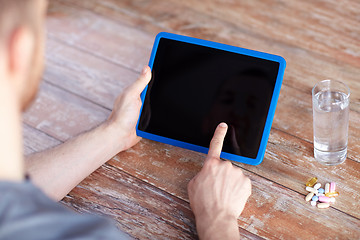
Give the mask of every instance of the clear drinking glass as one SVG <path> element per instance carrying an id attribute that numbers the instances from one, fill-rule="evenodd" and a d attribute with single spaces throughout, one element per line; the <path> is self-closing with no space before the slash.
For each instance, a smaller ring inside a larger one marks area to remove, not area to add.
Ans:
<path id="1" fill-rule="evenodd" d="M 348 133 L 350 90 L 348 86 L 340 81 L 330 80 L 325 80 L 316 84 L 312 90 L 313 112 L 314 147 L 314 157 L 319 162 L 326 165 L 336 165 L 345 161 L 347 154 Z"/>

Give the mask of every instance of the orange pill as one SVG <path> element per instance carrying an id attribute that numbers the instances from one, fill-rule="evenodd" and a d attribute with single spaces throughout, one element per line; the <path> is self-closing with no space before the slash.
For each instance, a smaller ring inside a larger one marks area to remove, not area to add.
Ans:
<path id="1" fill-rule="evenodd" d="M 315 177 L 313 177 L 306 182 L 306 186 L 312 187 L 316 184 L 318 179 Z"/>
<path id="2" fill-rule="evenodd" d="M 339 193 L 335 191 L 336 192 L 329 192 L 324 195 L 327 197 L 335 197 L 339 196 Z"/>

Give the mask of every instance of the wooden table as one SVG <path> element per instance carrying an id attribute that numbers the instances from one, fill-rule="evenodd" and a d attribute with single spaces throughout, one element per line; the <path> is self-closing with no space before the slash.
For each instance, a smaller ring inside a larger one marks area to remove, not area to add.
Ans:
<path id="1" fill-rule="evenodd" d="M 72 137 L 101 123 L 110 113 L 115 97 L 136 79 L 143 65 L 147 64 L 155 35 L 161 31 L 172 32 L 280 55 L 287 59 L 287 66 L 264 160 L 260 166 L 237 164 L 252 181 L 253 192 L 238 222 L 240 234 L 245 239 L 360 239 L 360 31 L 360 2 L 356 0 L 301 1 L 269 0 L 238 1 L 234 0 L 163 0 L 86 0 L 51 0 L 47 22 L 48 38 L 46 53 L 47 63 L 38 99 L 24 117 L 25 154 L 42 150 L 61 143 Z M 115 219 L 119 228 L 136 239 L 197 239 L 193 213 L 189 206 L 186 187 L 190 179 L 201 169 L 204 158 L 202 154 L 143 139 L 140 143 L 128 151 L 120 153 L 87 178 L 64 199 L 62 203 L 80 212 L 90 212 Z M 351 93 L 348 159 L 340 166 L 326 167 L 318 164 L 313 157 L 311 88 L 316 82 L 328 78 L 342 80 L 350 86 Z M 305 182 L 311 176 L 317 176 L 322 183 L 333 181 L 337 183 L 340 195 L 329 209 L 318 209 L 305 202 Z"/>

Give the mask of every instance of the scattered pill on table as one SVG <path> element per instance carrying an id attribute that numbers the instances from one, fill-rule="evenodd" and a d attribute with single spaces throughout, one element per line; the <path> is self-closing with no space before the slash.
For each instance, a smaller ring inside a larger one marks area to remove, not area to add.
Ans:
<path id="1" fill-rule="evenodd" d="M 329 192 L 335 192 L 336 188 L 336 186 L 335 182 L 331 182 L 330 185 Z"/>
<path id="2" fill-rule="evenodd" d="M 326 193 L 325 196 L 330 197 L 336 197 L 340 194 L 337 192 L 328 192 L 330 193 Z"/>
<path id="3" fill-rule="evenodd" d="M 306 186 L 308 187 L 304 188 L 307 190 L 305 191 L 311 192 L 315 194 L 319 193 L 318 192 L 317 190 L 311 187 Z"/>
<path id="4" fill-rule="evenodd" d="M 336 203 L 335 202 L 335 198 L 340 194 L 334 190 L 336 190 L 336 183 L 334 182 L 324 184 L 324 188 L 321 188 L 321 183 L 316 181 L 319 180 L 315 177 L 313 177 L 308 181 L 306 183 L 306 188 L 305 188 L 309 193 L 306 195 L 305 200 L 311 204 L 312 206 L 316 206 L 320 209 L 330 208 L 330 204 Z"/>
<path id="5" fill-rule="evenodd" d="M 318 203 L 317 206 L 320 210 L 321 209 L 327 208 L 331 205 L 328 203 Z"/>
<path id="6" fill-rule="evenodd" d="M 317 183 L 312 187 L 315 189 L 319 189 L 321 187 L 321 183 Z"/>
<path id="7" fill-rule="evenodd" d="M 330 202 L 330 198 L 325 196 L 319 196 L 318 199 L 318 201 L 326 203 L 329 203 Z"/>
<path id="8" fill-rule="evenodd" d="M 325 185 L 325 194 L 330 192 L 330 185 L 331 184 L 327 183 Z"/>
<path id="9" fill-rule="evenodd" d="M 305 198 L 306 201 L 309 201 L 313 198 L 314 194 L 314 193 L 310 192 Z"/>
<path id="10" fill-rule="evenodd" d="M 317 178 L 315 177 L 313 177 L 306 182 L 306 186 L 312 187 L 316 184 L 317 180 Z"/>

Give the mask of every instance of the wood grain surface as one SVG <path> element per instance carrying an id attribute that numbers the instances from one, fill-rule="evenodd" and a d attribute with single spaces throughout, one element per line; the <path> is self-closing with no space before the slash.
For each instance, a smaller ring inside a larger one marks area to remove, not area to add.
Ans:
<path id="1" fill-rule="evenodd" d="M 276 54 L 283 56 L 288 62 L 264 160 L 259 166 L 252 166 L 236 163 L 252 181 L 253 191 L 242 214 L 237 221 L 242 239 L 360 239 L 360 14 L 360 2 L 356 0 L 287 1 L 283 0 L 185 0 L 181 1 L 173 0 L 50 0 L 47 22 L 46 66 L 38 98 L 24 116 L 24 143 L 25 155 L 55 146 L 101 123 L 110 114 L 114 99 L 130 84 L 135 81 L 142 67 L 147 64 L 155 36 L 161 30 Z M 108 217 L 114 220 L 118 227 L 134 239 L 197 239 L 194 217 L 189 206 L 186 183 L 201 169 L 205 155 L 176 147 L 144 139 L 128 151 L 119 153 L 82 182 L 61 202 L 79 212 L 88 212 Z M 312 108 L 311 90 L 315 83 L 324 79 L 336 79 L 347 83 L 351 90 L 348 158 L 343 164 L 333 167 L 327 167 L 315 162 L 313 155 Z M 304 200 L 306 193 L 304 186 L 307 179 L 316 175 L 322 183 L 335 181 L 340 195 L 329 209 L 316 209 Z"/>

